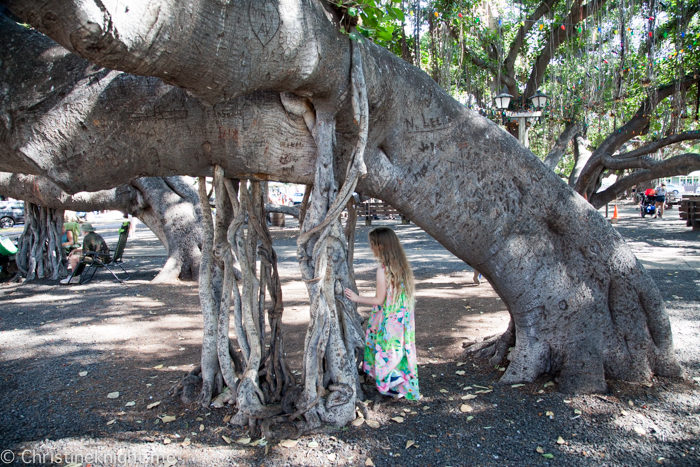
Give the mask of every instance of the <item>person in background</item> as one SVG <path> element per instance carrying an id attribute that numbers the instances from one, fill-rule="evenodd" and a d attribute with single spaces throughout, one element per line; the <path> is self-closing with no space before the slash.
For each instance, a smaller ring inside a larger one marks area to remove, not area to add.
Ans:
<path id="1" fill-rule="evenodd" d="M 74 271 L 80 262 L 85 256 L 85 252 L 97 252 L 107 254 L 109 254 L 109 249 L 103 237 L 95 232 L 95 228 L 89 223 L 83 223 L 80 227 L 82 231 L 86 233 L 83 242 L 82 248 L 74 250 L 68 257 L 68 269 Z M 78 283 L 80 282 L 80 275 L 75 273 L 70 276 L 60 281 L 61 284 Z M 108 257 L 102 260 L 105 264 L 111 261 Z"/>
<path id="2" fill-rule="evenodd" d="M 665 200 L 666 192 L 666 188 L 665 183 L 662 182 L 656 189 L 656 214 L 652 217 L 662 218 L 664 211 Z"/>
<path id="3" fill-rule="evenodd" d="M 73 236 L 73 232 L 66 229 L 66 224 L 64 223 L 62 227 L 61 246 L 67 251 L 75 244 L 75 240 Z"/>

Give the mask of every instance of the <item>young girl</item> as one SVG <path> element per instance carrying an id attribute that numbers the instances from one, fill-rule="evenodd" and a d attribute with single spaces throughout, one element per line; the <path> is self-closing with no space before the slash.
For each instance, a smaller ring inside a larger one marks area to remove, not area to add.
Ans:
<path id="1" fill-rule="evenodd" d="M 378 227 L 369 232 L 370 247 L 381 265 L 376 272 L 377 287 L 375 297 L 362 297 L 349 289 L 344 289 L 347 298 L 357 303 L 374 306 L 369 319 L 366 335 L 363 369 L 369 376 L 374 378 L 379 392 L 397 398 L 405 397 L 410 400 L 420 400 L 417 370 L 417 358 L 415 346 L 414 293 L 414 278 L 404 251 L 394 231 L 387 227 Z"/>

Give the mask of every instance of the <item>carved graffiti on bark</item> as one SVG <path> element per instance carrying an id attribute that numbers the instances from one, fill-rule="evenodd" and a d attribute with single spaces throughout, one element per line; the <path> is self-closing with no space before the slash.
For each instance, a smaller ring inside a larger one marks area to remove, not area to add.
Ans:
<path id="1" fill-rule="evenodd" d="M 274 1 L 270 0 L 265 0 L 258 2 L 253 2 L 250 4 L 249 17 L 252 29 L 256 36 L 264 46 L 269 42 L 279 29 L 280 18 Z"/>

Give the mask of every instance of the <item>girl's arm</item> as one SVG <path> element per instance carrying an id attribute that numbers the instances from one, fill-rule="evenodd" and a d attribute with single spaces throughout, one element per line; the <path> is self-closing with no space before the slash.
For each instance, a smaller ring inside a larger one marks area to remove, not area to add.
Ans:
<path id="1" fill-rule="evenodd" d="M 375 297 L 364 297 L 360 296 L 349 288 L 344 289 L 346 297 L 352 301 L 362 304 L 376 306 L 383 305 L 386 295 L 386 278 L 384 269 L 381 267 L 377 269 L 376 277 L 377 285 L 375 295 Z"/>

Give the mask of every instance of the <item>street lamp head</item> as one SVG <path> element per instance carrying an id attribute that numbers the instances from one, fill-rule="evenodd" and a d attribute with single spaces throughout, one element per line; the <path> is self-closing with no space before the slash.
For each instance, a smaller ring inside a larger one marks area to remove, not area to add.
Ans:
<path id="1" fill-rule="evenodd" d="M 546 104 L 549 97 L 541 92 L 542 91 L 538 90 L 537 91 L 534 95 L 530 97 L 530 99 L 533 105 L 538 109 L 542 109 Z"/>
<path id="2" fill-rule="evenodd" d="M 508 108 L 511 100 L 513 96 L 507 93 L 507 92 L 503 92 L 498 95 L 494 97 L 495 104 L 497 108 L 503 110 Z"/>

